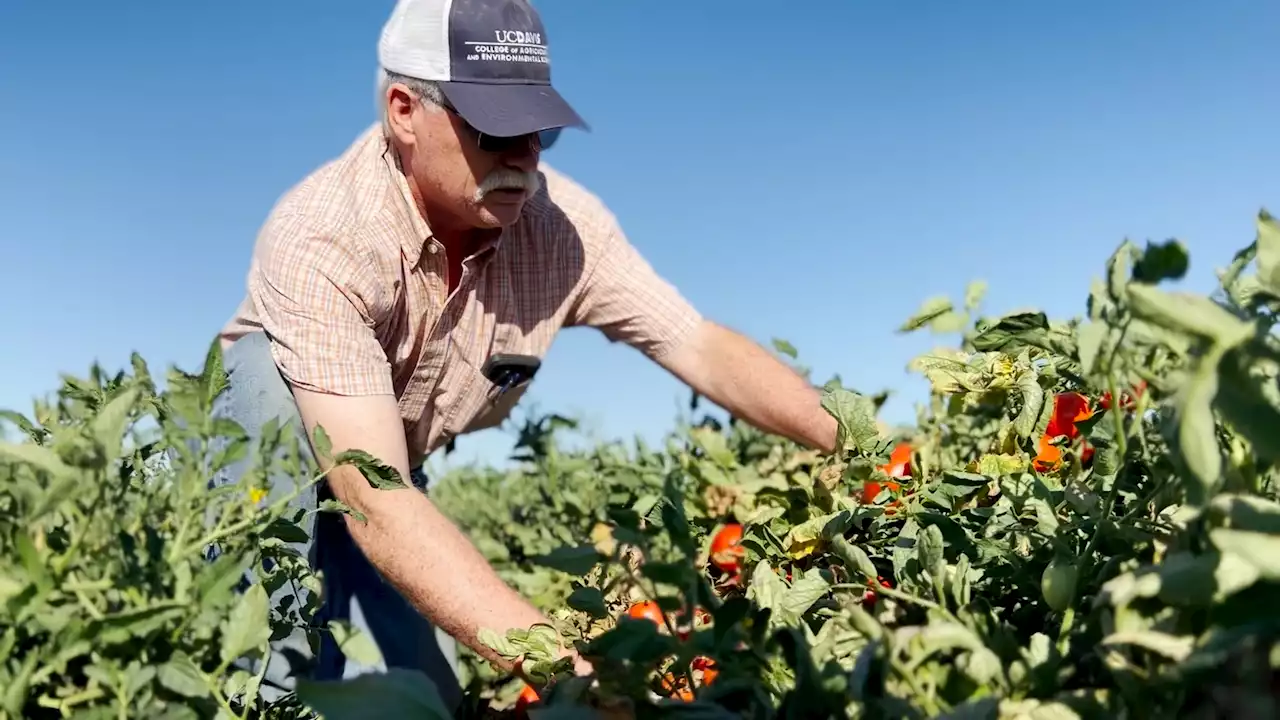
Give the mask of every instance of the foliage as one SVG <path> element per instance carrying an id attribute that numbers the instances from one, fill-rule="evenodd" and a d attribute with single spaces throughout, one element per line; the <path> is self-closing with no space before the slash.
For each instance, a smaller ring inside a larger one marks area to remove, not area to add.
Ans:
<path id="1" fill-rule="evenodd" d="M 573 422 L 552 415 L 524 427 L 516 470 L 459 472 L 430 491 L 505 579 L 546 612 L 552 624 L 483 638 L 538 684 L 532 691 L 469 655 L 469 717 L 524 711 L 541 718 L 604 716 L 719 718 L 1259 718 L 1280 716 L 1280 617 L 1280 521 L 1276 461 L 1280 455 L 1280 346 L 1272 330 L 1280 303 L 1280 226 L 1261 212 L 1256 239 L 1219 274 L 1220 289 L 1209 297 L 1167 289 L 1190 265 L 1181 243 L 1121 244 L 1088 294 L 1084 317 L 1060 322 L 1034 310 L 990 318 L 979 313 L 984 286 L 975 282 L 961 303 L 932 298 L 901 330 L 959 334 L 960 343 L 927 353 L 910 363 L 933 388 L 913 427 L 891 432 L 875 419 L 881 401 L 832 381 L 822 388 L 823 406 L 840 422 L 839 452 L 824 456 L 732 421 L 726 426 L 707 420 L 679 428 L 661 447 L 609 445 L 569 452 L 556 440 Z M 229 427 L 205 419 L 222 377 L 215 352 L 199 376 L 176 374 L 167 393 L 156 393 L 139 361 L 132 376 L 66 383 L 59 408 L 39 408 L 25 444 L 0 446 L 0 622 L 2 706 L 8 717 L 51 717 L 56 707 L 121 717 L 285 714 L 300 703 L 242 708 L 236 690 L 251 684 L 268 635 L 297 625 L 315 634 L 306 606 L 268 608 L 256 586 L 232 592 L 243 570 L 314 584 L 298 562 L 263 565 L 303 529 L 274 494 L 261 505 L 248 496 L 263 473 L 249 472 L 243 485 L 205 490 L 212 467 L 238 456 L 266 462 L 288 433 L 254 448 Z M 303 687 L 302 700 L 328 718 L 442 716 L 430 682 L 412 673 L 396 673 Z M 574 679 L 552 653 L 558 640 L 572 642 L 595 667 L 595 677 Z M 319 479 L 294 452 L 283 468 L 304 485 Z M 152 438 L 130 430 L 145 416 L 158 424 Z M 775 349 L 794 359 L 796 350 L 780 340 Z M 210 563 L 204 551 L 216 543 L 222 555 Z M 387 468 L 367 467 L 373 483 Z"/>
<path id="2" fill-rule="evenodd" d="M 0 443 L 0 718 L 97 717 L 289 717 L 307 711 L 294 697 L 283 693 L 269 706 L 257 697 L 268 665 L 262 661 L 269 641 L 295 630 L 318 640 L 319 632 L 334 632 L 348 648 L 367 648 L 368 642 L 346 625 L 313 626 L 321 583 L 293 545 L 306 538 L 305 513 L 288 508 L 289 500 L 320 480 L 291 427 L 268 427 L 256 444 L 233 421 L 212 418 L 213 404 L 228 382 L 215 344 L 200 374 L 171 371 L 165 392 L 159 392 L 143 360 L 134 355 L 131 372 L 108 376 L 96 365 L 87 378 L 66 378 L 53 403 L 37 402 L 33 419 L 13 412 L 4 413 L 27 437 L 22 444 Z M 240 460 L 249 464 L 241 482 L 210 488 L 209 477 Z M 359 453 L 343 453 L 335 461 L 358 466 L 372 476 L 381 469 Z M 274 471 L 295 479 L 295 488 L 277 487 L 268 495 L 264 480 Z M 269 596 L 288 583 L 294 591 L 272 608 Z M 346 510 L 331 500 L 323 511 Z"/>
<path id="3" fill-rule="evenodd" d="M 823 457 L 735 424 L 725 433 L 699 426 L 673 435 L 660 451 L 639 447 L 627 458 L 616 445 L 566 457 L 553 449 L 514 472 L 450 478 L 436 493 L 511 583 L 547 589 L 541 600 L 562 638 L 576 641 L 597 668 L 596 688 L 563 678 L 542 701 L 547 710 L 622 701 L 638 716 L 759 717 L 1273 717 L 1280 713 L 1278 624 L 1272 609 L 1280 591 L 1280 513 L 1276 485 L 1280 398 L 1273 319 L 1280 304 L 1280 229 L 1262 212 L 1256 241 L 1236 255 L 1212 298 L 1163 289 L 1164 281 L 1181 279 L 1190 262 L 1179 242 L 1120 245 L 1089 294 L 1084 318 L 1057 322 L 1038 312 L 979 317 L 983 283 L 972 284 L 960 310 L 947 299 L 930 299 L 902 331 L 960 332 L 960 346 L 933 351 L 911 362 L 934 389 L 911 432 L 891 437 L 875 424 L 876 400 L 829 382 L 823 404 L 841 423 L 839 456 Z M 710 538 L 732 521 L 745 527 L 746 569 L 724 574 L 708 561 Z M 529 666 L 550 661 L 549 643 L 492 642 Z M 667 613 L 661 624 L 627 618 L 629 606 L 655 600 Z M 490 676 L 493 706 L 512 704 L 521 684 Z M 889 477 L 891 448 L 911 448 L 909 477 Z M 471 501 L 471 494 L 512 499 L 501 506 Z M 686 624 L 696 608 L 708 614 L 694 629 Z M 693 691 L 680 700 L 672 681 Z"/>

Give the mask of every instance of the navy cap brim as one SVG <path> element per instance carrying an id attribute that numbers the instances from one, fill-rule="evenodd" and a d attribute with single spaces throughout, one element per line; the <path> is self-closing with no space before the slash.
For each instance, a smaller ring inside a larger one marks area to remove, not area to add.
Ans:
<path id="1" fill-rule="evenodd" d="M 441 82 L 440 86 L 446 98 L 460 116 L 476 129 L 485 134 L 497 137 L 512 137 L 525 134 L 569 127 L 589 129 L 586 123 L 559 93 L 548 84 L 520 84 Z"/>

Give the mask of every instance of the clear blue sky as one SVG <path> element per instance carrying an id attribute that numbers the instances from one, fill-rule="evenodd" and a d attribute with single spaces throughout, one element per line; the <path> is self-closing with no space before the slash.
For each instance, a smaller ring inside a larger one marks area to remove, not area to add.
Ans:
<path id="1" fill-rule="evenodd" d="M 889 421 L 907 418 L 924 385 L 903 368 L 936 341 L 928 336 L 896 336 L 894 330 L 929 294 L 958 293 L 975 277 L 990 281 L 989 311 L 1037 305 L 1060 317 L 1082 312 L 1088 284 L 1118 240 L 1182 237 L 1192 250 L 1191 284 L 1205 289 L 1236 248 L 1252 239 L 1252 216 L 1262 205 L 1280 213 L 1280 56 L 1275 52 L 1280 5 L 1272 0 L 1192 2 L 799 2 L 787 13 L 778 2 L 541 0 L 556 83 L 595 128 L 591 134 L 567 134 L 546 159 L 605 198 L 643 254 L 708 315 L 760 339 L 787 337 L 824 381 L 833 371 L 864 391 L 902 390 L 886 411 Z M 372 119 L 376 39 L 393 0 L 70 3 L 10 0 L 0 4 L 0 281 L 5 293 L 0 405 L 28 411 L 31 397 L 55 388 L 59 371 L 85 372 L 94 358 L 117 369 L 136 348 L 158 368 L 177 361 L 190 369 L 240 299 L 254 235 L 269 208 L 288 187 L 341 151 Z M 582 328 L 562 334 L 530 396 L 544 408 L 584 414 L 605 436 L 656 435 L 669 426 L 688 394 L 637 354 Z M 461 444 L 463 459 L 500 460 L 511 440 L 494 432 Z"/>

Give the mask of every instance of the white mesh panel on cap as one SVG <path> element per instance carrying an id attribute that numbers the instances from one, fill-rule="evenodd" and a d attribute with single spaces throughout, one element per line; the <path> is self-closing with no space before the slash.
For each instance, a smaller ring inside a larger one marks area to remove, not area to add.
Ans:
<path id="1" fill-rule="evenodd" d="M 379 63 L 387 70 L 418 79 L 433 81 L 451 81 L 451 71 L 448 21 L 451 11 L 452 0 L 399 0 L 382 31 L 378 47 Z"/>

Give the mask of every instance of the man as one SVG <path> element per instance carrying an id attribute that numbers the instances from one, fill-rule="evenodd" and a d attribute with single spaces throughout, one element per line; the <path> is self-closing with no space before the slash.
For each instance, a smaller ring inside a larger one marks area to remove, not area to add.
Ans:
<path id="1" fill-rule="evenodd" d="M 634 347 L 700 393 L 750 423 L 816 448 L 833 449 L 837 427 L 810 385 L 756 344 L 705 319 L 632 248 L 608 208 L 583 188 L 539 162 L 543 140 L 561 129 L 586 125 L 551 85 L 546 32 L 527 0 L 400 0 L 380 37 L 379 123 L 281 199 L 262 228 L 247 277 L 247 297 L 222 333 L 231 386 L 218 409 L 255 435 L 269 418 L 325 428 L 336 453 L 349 448 L 366 450 L 421 486 L 419 467 L 425 456 L 460 434 L 500 423 L 528 386 L 518 373 L 504 377 L 485 365 L 504 356 L 542 357 L 560 327 L 588 325 Z M 469 542 L 419 490 L 374 490 L 353 467 L 333 470 L 324 489 L 368 518 L 321 515 L 307 551 L 325 576 L 325 618 L 346 619 L 374 636 L 388 665 L 424 670 L 452 704 L 460 697 L 449 659 L 437 643 L 431 623 L 507 670 L 510 666 L 477 641 L 479 629 L 505 630 L 546 621 L 542 615 L 500 580 Z M 330 641 L 320 650 L 316 675 L 327 679 L 358 673 Z M 276 656 L 267 680 L 290 688 L 286 664 Z M 297 638 L 281 644 L 308 655 Z M 314 508 L 315 494 L 300 502 Z"/>

